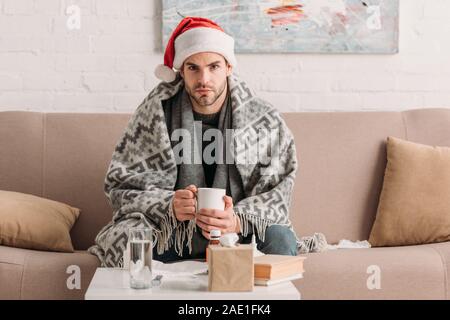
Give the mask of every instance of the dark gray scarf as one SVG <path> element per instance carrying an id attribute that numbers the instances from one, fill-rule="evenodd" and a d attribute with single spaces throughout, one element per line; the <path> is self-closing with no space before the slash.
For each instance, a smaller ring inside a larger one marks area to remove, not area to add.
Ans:
<path id="1" fill-rule="evenodd" d="M 184 87 L 178 94 L 164 103 L 164 109 L 169 135 L 171 136 L 175 129 L 184 129 L 189 131 L 190 137 L 197 137 L 197 142 L 195 145 L 191 140 L 191 163 L 182 163 L 178 165 L 178 172 L 176 185 L 175 189 L 182 189 L 191 184 L 201 187 L 207 187 L 205 180 L 205 175 L 202 163 L 194 163 L 195 153 L 198 159 L 202 159 L 202 129 L 201 125 L 194 126 L 194 117 L 192 109 L 192 105 L 187 92 Z M 241 178 L 234 164 L 226 164 L 226 153 L 230 148 L 231 141 L 227 141 L 226 129 L 232 129 L 232 113 L 231 98 L 228 92 L 227 96 L 221 109 L 220 114 L 218 128 L 222 135 L 223 139 L 223 143 L 222 154 L 217 155 L 222 162 L 217 163 L 212 187 L 226 189 L 226 194 L 232 197 L 235 204 L 245 197 Z M 179 143 L 179 141 L 171 141 L 173 147 Z M 217 147 L 216 152 L 220 151 Z"/>
<path id="2" fill-rule="evenodd" d="M 184 129 L 188 131 L 190 137 L 197 139 L 197 144 L 191 141 L 190 147 L 191 162 L 177 165 L 178 171 L 175 190 L 183 189 L 192 184 L 198 187 L 207 187 L 203 165 L 202 163 L 194 163 L 194 153 L 196 153 L 198 159 L 202 159 L 202 125 L 194 126 L 194 117 L 192 109 L 192 105 L 187 92 L 184 87 L 178 94 L 164 103 L 164 110 L 166 117 L 167 127 L 171 137 L 175 129 Z M 226 158 L 225 156 L 231 142 L 227 140 L 226 129 L 232 129 L 232 110 L 230 94 L 228 92 L 221 109 L 219 117 L 218 129 L 221 133 L 223 138 L 223 143 L 222 154 L 217 154 L 220 150 L 219 146 L 216 148 L 216 157 L 224 160 L 217 162 L 212 187 L 217 188 L 226 189 L 226 194 L 233 198 L 233 203 L 236 203 L 245 197 L 241 178 L 234 164 L 226 164 Z M 190 258 L 202 258 L 208 244 L 208 240 L 203 236 L 199 227 L 195 225 L 195 231 L 192 235 L 192 240 Z M 172 149 L 180 141 L 171 141 Z M 185 222 L 185 228 L 188 229 L 189 222 Z"/>

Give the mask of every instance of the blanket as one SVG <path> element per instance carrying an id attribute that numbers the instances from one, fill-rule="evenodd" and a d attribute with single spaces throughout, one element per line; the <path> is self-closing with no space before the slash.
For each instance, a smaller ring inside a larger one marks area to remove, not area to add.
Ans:
<path id="1" fill-rule="evenodd" d="M 172 201 L 177 180 L 177 159 L 171 144 L 172 138 L 168 131 L 162 101 L 169 99 L 184 88 L 184 82 L 178 73 L 176 80 L 170 83 L 162 82 L 155 87 L 138 107 L 130 119 L 114 150 L 105 178 L 104 191 L 113 212 L 112 220 L 98 233 L 94 245 L 87 250 L 98 257 L 103 267 L 121 267 L 123 263 L 123 255 L 128 239 L 128 230 L 132 227 L 145 226 L 153 229 L 153 243 L 159 255 L 174 245 L 177 253 L 182 256 L 183 243 L 187 242 L 189 246 L 195 227 L 195 219 L 187 224 L 179 222 L 172 211 Z M 284 225 L 294 231 L 289 218 L 289 211 L 297 166 L 296 150 L 292 134 L 275 108 L 267 102 L 257 97 L 251 89 L 235 73 L 227 77 L 232 111 L 232 159 L 241 178 L 245 195 L 243 199 L 234 204 L 234 210 L 241 222 L 241 232 L 244 237 L 251 233 L 256 234 L 263 242 L 266 228 L 272 224 Z"/>

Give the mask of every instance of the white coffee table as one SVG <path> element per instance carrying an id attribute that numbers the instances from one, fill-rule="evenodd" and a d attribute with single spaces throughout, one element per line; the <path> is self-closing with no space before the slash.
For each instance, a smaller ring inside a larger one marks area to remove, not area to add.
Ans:
<path id="1" fill-rule="evenodd" d="M 271 286 L 254 286 L 253 292 L 212 292 L 208 291 L 208 275 L 201 275 L 163 278 L 160 286 L 147 289 L 131 289 L 129 285 L 129 274 L 127 270 L 115 268 L 97 268 L 97 269 L 85 295 L 85 300 L 175 300 L 300 300 L 301 296 L 299 292 L 291 281 Z"/>

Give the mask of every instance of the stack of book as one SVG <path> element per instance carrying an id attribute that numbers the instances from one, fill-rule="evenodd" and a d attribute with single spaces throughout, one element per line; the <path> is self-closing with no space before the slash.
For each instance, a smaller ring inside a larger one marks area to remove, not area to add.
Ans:
<path id="1" fill-rule="evenodd" d="M 302 278 L 304 271 L 303 262 L 306 257 L 302 256 L 297 256 L 275 255 L 268 254 L 263 256 L 254 257 L 254 284 L 267 286 L 283 282 Z"/>

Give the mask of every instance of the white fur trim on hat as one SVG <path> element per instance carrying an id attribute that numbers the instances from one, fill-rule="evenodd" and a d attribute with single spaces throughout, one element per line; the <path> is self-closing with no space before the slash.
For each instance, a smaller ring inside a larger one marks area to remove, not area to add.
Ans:
<path id="1" fill-rule="evenodd" d="M 226 60 L 234 67 L 237 63 L 234 53 L 234 39 L 223 31 L 217 29 L 205 27 L 199 27 L 188 30 L 180 35 L 175 40 L 175 55 L 173 65 L 175 69 L 180 69 L 185 59 L 196 53 L 203 52 L 214 52 L 223 55 Z"/>
<path id="2" fill-rule="evenodd" d="M 162 64 L 159 64 L 155 69 L 154 73 L 157 78 L 166 82 L 170 82 L 169 83 L 175 80 L 176 78 L 176 73 L 174 70 L 167 66 Z"/>

